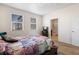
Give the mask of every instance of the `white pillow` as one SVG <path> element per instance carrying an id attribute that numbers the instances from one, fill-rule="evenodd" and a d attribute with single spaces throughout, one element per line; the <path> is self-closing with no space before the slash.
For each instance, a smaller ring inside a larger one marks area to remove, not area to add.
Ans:
<path id="1" fill-rule="evenodd" d="M 11 37 L 6 36 L 8 35 L 3 35 L 4 39 L 7 40 L 11 40 Z"/>
<path id="2" fill-rule="evenodd" d="M 1 39 L 2 39 L 1 35 L 0 38 Z"/>

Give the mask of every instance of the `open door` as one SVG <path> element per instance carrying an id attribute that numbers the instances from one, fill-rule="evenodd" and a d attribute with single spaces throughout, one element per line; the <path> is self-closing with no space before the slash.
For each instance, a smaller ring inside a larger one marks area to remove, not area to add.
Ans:
<path id="1" fill-rule="evenodd" d="M 56 18 L 57 19 L 52 19 L 51 22 L 51 36 L 53 40 L 54 41 L 58 41 L 58 19 Z"/>

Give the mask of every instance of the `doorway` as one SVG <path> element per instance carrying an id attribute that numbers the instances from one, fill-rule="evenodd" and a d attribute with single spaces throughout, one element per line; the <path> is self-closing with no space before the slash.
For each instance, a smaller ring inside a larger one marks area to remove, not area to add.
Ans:
<path id="1" fill-rule="evenodd" d="M 58 19 L 56 18 L 57 19 L 52 19 L 51 22 L 51 36 L 52 40 L 57 42 L 58 40 Z"/>

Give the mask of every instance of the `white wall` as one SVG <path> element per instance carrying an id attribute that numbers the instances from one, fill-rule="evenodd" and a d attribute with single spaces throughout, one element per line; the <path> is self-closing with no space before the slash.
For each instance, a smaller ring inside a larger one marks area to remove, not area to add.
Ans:
<path id="1" fill-rule="evenodd" d="M 43 26 L 48 26 L 49 28 L 49 32 L 50 30 L 50 20 L 54 18 L 58 18 L 58 32 L 59 38 L 58 36 L 59 41 L 67 43 L 70 43 L 71 45 L 72 39 L 72 20 L 75 19 L 73 20 L 79 19 L 79 4 L 74 4 L 74 5 L 63 8 L 50 13 L 49 14 L 44 16 L 43 19 Z"/>
<path id="2" fill-rule="evenodd" d="M 31 32 L 30 25 L 30 19 L 31 17 L 35 17 L 37 22 L 37 26 L 36 33 L 38 34 L 40 31 L 42 27 L 42 16 L 38 15 L 25 11 L 17 9 L 10 7 L 2 5 L 0 5 L 0 32 L 4 32 L 3 31 L 7 32 L 9 36 L 17 36 L 27 34 L 29 34 L 30 30 Z M 16 14 L 23 15 L 24 19 L 23 25 L 24 23 L 24 30 L 20 31 L 11 31 L 11 14 Z"/>

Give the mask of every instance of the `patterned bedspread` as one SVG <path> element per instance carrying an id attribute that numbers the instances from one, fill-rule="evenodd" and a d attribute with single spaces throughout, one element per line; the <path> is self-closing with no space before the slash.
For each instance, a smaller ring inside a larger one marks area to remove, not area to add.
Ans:
<path id="1" fill-rule="evenodd" d="M 0 52 L 5 51 L 9 54 L 12 55 L 28 55 L 41 54 L 47 50 L 49 50 L 52 44 L 51 38 L 50 40 L 49 38 L 42 36 L 32 36 L 28 38 L 27 37 L 25 38 L 21 38 L 18 42 L 14 43 L 5 43 L 7 44 L 4 43 L 0 44 Z M 1 47 L 2 47 L 2 48 L 1 49 Z"/>

